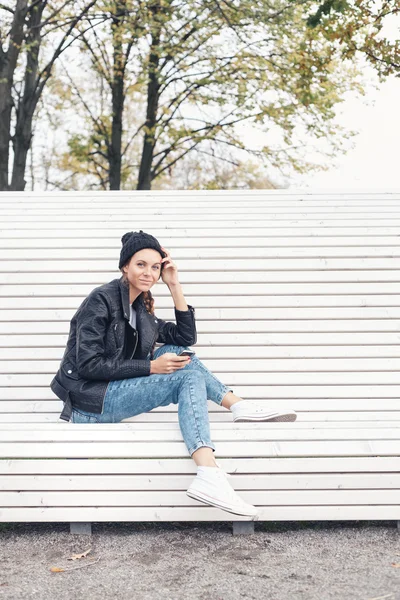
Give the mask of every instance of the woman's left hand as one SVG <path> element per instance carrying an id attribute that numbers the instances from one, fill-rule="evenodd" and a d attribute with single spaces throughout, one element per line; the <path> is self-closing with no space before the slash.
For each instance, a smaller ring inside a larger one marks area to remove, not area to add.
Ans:
<path id="1" fill-rule="evenodd" d="M 161 274 L 162 281 L 168 286 L 175 285 L 179 284 L 178 276 L 178 272 L 176 264 L 172 260 L 169 251 L 165 248 L 161 246 L 161 248 L 167 256 L 161 260 L 164 265 Z"/>

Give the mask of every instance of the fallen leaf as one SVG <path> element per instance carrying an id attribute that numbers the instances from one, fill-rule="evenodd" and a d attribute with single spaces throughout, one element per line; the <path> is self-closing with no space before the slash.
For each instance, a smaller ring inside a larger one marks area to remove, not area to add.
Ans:
<path id="1" fill-rule="evenodd" d="M 91 550 L 91 548 L 88 549 L 82 553 L 73 555 L 69 558 L 66 560 L 75 560 L 86 557 L 90 552 Z"/>
<path id="2" fill-rule="evenodd" d="M 69 571 L 87 567 L 92 565 L 98 563 L 100 559 L 100 557 L 97 558 L 97 559 L 91 562 L 77 566 L 66 568 L 52 567 L 49 571 L 56 572 L 67 572 Z"/>

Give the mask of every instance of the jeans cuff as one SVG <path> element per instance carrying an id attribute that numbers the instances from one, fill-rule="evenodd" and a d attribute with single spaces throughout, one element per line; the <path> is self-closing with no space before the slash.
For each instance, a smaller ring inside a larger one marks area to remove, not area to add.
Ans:
<path id="1" fill-rule="evenodd" d="M 210 443 L 198 442 L 195 446 L 189 449 L 189 452 L 190 456 L 197 450 L 202 447 L 211 447 L 214 452 L 216 451 L 215 448 L 214 444 L 211 442 Z"/>
<path id="2" fill-rule="evenodd" d="M 221 406 L 222 401 L 228 392 L 232 392 L 233 394 L 233 390 L 227 387 L 225 387 L 225 391 L 221 391 L 220 394 L 217 395 L 217 401 Z"/>

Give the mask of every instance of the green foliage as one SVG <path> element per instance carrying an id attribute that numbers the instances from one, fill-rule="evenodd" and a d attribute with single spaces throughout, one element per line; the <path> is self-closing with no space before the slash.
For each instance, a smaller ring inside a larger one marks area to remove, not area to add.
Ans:
<path id="1" fill-rule="evenodd" d="M 300 154 L 305 134 L 311 144 L 315 141 L 328 139 L 331 149 L 324 154 L 328 160 L 344 151 L 345 143 L 355 132 L 342 129 L 335 124 L 337 108 L 351 90 L 363 95 L 364 81 L 356 62 L 362 53 L 375 65 L 382 78 L 396 70 L 396 46 L 378 35 L 385 16 L 376 3 L 369 0 L 327 0 L 319 4 L 310 1 L 248 0 L 225 2 L 206 0 L 200 3 L 180 0 L 151 0 L 147 2 L 101 0 L 96 7 L 108 20 L 85 35 L 82 47 L 83 65 L 90 65 L 86 80 L 68 82 L 70 90 L 75 89 L 73 106 L 85 114 L 80 120 L 79 136 L 72 130 L 69 148 L 58 167 L 90 176 L 85 185 L 108 186 L 112 120 L 115 115 L 112 90 L 117 79 L 122 77 L 124 100 L 121 154 L 121 186 L 133 187 L 145 158 L 145 148 L 151 147 L 150 176 L 152 181 L 163 178 L 189 154 L 201 149 L 222 160 L 228 148 L 237 153 L 250 151 L 243 143 L 238 128 L 244 122 L 264 133 L 265 143 L 261 149 L 251 151 L 253 159 L 283 171 L 308 172 L 316 167 Z M 281 143 L 273 146 L 269 140 L 269 131 L 280 131 Z M 386 10 L 396 11 L 396 1 L 385 2 Z"/>
<path id="2" fill-rule="evenodd" d="M 323 15 L 330 15 L 331 11 L 342 12 L 349 8 L 349 3 L 345 0 L 325 0 L 318 8 L 316 12 L 308 17 L 307 22 L 307 26 L 314 28 L 321 23 Z"/>

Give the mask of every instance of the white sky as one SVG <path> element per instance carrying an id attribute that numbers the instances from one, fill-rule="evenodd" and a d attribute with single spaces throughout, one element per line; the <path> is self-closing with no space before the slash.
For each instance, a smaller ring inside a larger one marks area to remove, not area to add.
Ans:
<path id="1" fill-rule="evenodd" d="M 336 106 L 336 122 L 348 130 L 359 132 L 348 143 L 353 147 L 345 153 L 337 157 L 329 170 L 310 173 L 305 175 L 295 173 L 285 178 L 274 171 L 270 171 L 270 176 L 275 183 L 297 189 L 317 189 L 324 188 L 347 189 L 400 188 L 400 77 L 392 76 L 380 84 L 373 67 L 367 66 L 363 71 L 363 76 L 373 83 L 366 89 L 366 96 L 360 97 L 355 93 L 348 93 L 345 101 Z M 400 15 L 387 20 L 381 32 L 382 36 L 394 41 L 400 37 Z M 248 133 L 242 137 L 252 147 L 262 147 L 268 139 L 259 132 Z M 329 159 L 309 151 L 306 156 L 312 162 L 329 164 Z"/>
<path id="2" fill-rule="evenodd" d="M 340 105 L 337 119 L 340 124 L 359 133 L 352 138 L 353 148 L 336 160 L 334 165 L 327 171 L 306 175 L 293 177 L 289 187 L 313 189 L 314 188 L 343 188 L 350 189 L 395 188 L 400 189 L 400 179 L 399 175 L 400 165 L 400 77 L 390 76 L 377 90 L 372 86 L 361 100 L 350 97 Z M 400 31 L 400 20 L 399 15 L 387 19 L 380 35 L 393 41 L 398 40 Z M 371 79 L 377 81 L 371 68 L 370 73 Z"/>
<path id="3" fill-rule="evenodd" d="M 336 167 L 310 175 L 297 175 L 293 178 L 290 187 L 315 188 L 327 187 L 332 188 L 400 188 L 400 179 L 399 175 L 400 167 L 400 78 L 392 77 L 380 86 L 380 91 L 372 90 L 361 100 L 349 99 L 341 104 L 341 117 L 337 119 L 340 124 L 360 133 L 352 139 L 355 147 L 336 160 Z"/>
<path id="4" fill-rule="evenodd" d="M 315 189 L 326 188 L 345 189 L 400 188 L 400 78 L 392 76 L 381 84 L 372 68 L 367 69 L 374 84 L 366 88 L 366 95 L 362 97 L 355 93 L 348 93 L 345 101 L 336 106 L 336 122 L 347 130 L 359 132 L 346 143 L 350 149 L 344 154 L 339 154 L 328 171 L 319 171 L 301 175 L 297 173 L 282 175 L 275 169 L 267 170 L 273 182 L 286 187 L 300 189 Z M 278 142 L 272 130 L 268 135 L 244 126 L 241 130 L 241 136 L 249 148 L 260 148 L 271 141 Z M 329 164 L 329 157 L 325 157 L 311 149 L 317 141 L 304 139 L 303 142 L 310 145 L 305 154 L 308 160 L 320 164 Z M 322 149 L 323 141 L 319 145 Z"/>

